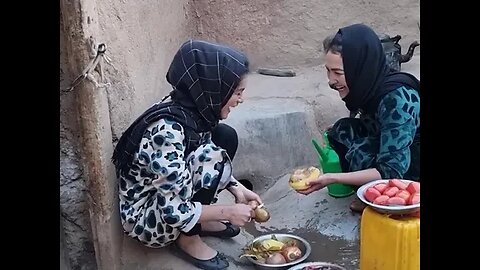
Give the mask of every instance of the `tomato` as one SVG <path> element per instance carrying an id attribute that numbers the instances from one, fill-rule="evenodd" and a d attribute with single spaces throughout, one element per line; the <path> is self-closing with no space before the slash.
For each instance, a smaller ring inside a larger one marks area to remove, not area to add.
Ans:
<path id="1" fill-rule="evenodd" d="M 375 204 L 380 205 L 384 205 L 386 204 L 388 199 L 389 199 L 389 197 L 385 195 L 380 195 L 382 196 L 378 196 L 373 202 Z"/>
<path id="2" fill-rule="evenodd" d="M 391 179 L 390 181 L 389 179 L 388 185 L 391 187 L 396 187 L 401 190 L 405 190 L 407 188 L 407 184 L 404 182 L 398 179 Z"/>
<path id="3" fill-rule="evenodd" d="M 408 199 L 411 195 L 407 190 L 399 190 L 395 195 L 395 197 L 399 197 L 404 199 L 406 202 Z"/>
<path id="4" fill-rule="evenodd" d="M 399 188 L 397 187 L 388 187 L 383 193 L 383 195 L 388 195 L 386 196 L 391 197 L 395 196 L 395 195 L 399 190 Z"/>
<path id="5" fill-rule="evenodd" d="M 379 192 L 383 194 L 383 193 L 388 186 L 386 185 L 388 184 L 385 184 L 381 183 L 376 185 L 373 187 L 379 191 Z"/>
<path id="6" fill-rule="evenodd" d="M 418 182 L 410 182 L 407 187 L 406 190 L 410 192 L 412 194 L 416 193 L 420 193 L 420 183 Z"/>
<path id="7" fill-rule="evenodd" d="M 420 193 L 413 193 L 407 200 L 407 204 L 409 205 L 416 204 L 420 203 Z"/>
<path id="8" fill-rule="evenodd" d="M 404 198 L 398 197 L 392 197 L 388 199 L 386 204 L 389 205 L 404 205 L 406 204 L 406 200 Z"/>
<path id="9" fill-rule="evenodd" d="M 364 195 L 367 201 L 372 202 L 379 196 L 382 194 L 376 189 L 372 187 L 371 187 L 366 190 Z"/>

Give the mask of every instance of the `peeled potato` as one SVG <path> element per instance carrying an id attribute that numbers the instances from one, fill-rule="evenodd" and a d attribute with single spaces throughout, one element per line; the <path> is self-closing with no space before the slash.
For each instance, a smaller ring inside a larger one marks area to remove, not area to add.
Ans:
<path id="1" fill-rule="evenodd" d="M 261 223 L 268 221 L 270 219 L 270 215 L 266 209 L 264 208 L 258 208 L 258 207 L 254 210 L 255 212 L 255 221 Z"/>
<path id="2" fill-rule="evenodd" d="M 311 167 L 303 169 L 299 169 L 294 171 L 289 180 L 289 184 L 293 189 L 298 190 L 304 190 L 308 188 L 309 187 L 306 183 L 311 180 L 313 180 L 317 178 L 321 175 L 321 171 L 317 168 L 312 166 Z"/>

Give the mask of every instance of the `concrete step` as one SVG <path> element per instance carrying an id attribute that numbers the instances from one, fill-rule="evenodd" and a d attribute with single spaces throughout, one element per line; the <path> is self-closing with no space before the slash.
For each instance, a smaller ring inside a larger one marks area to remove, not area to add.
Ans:
<path id="1" fill-rule="evenodd" d="M 262 192 L 270 187 L 278 177 L 288 172 L 295 167 L 305 165 L 317 165 L 318 161 L 310 140 L 314 137 L 319 137 L 319 132 L 314 128 L 315 122 L 312 109 L 301 101 L 290 99 L 271 99 L 267 100 L 250 100 L 236 109 L 234 117 L 225 122 L 236 129 L 239 137 L 239 147 L 233 161 L 234 173 L 237 179 L 250 179 L 254 185 L 255 190 Z"/>
<path id="2" fill-rule="evenodd" d="M 330 89 L 320 89 L 321 85 L 313 74 L 321 75 L 320 71 L 310 70 L 298 72 L 297 77 L 283 78 L 253 74 L 249 76 L 245 96 L 245 102 L 232 110 L 231 115 L 224 122 L 236 128 L 239 138 L 239 146 L 234 161 L 234 175 L 239 179 L 245 178 L 252 181 L 256 190 L 262 192 L 272 186 L 275 180 L 299 166 L 318 165 L 316 153 L 311 142 L 312 138 L 318 138 L 321 142 L 321 131 L 338 118 L 348 114 L 341 101 L 337 98 L 336 93 Z"/>

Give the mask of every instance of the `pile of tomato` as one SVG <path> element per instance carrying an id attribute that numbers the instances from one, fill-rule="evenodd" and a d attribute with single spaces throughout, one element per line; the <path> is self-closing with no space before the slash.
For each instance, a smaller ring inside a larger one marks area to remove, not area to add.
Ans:
<path id="1" fill-rule="evenodd" d="M 364 195 L 365 199 L 370 202 L 377 205 L 412 205 L 420 203 L 420 183 L 414 181 L 410 182 L 406 182 L 398 179 L 391 179 L 385 183 L 380 183 L 366 189 Z"/>

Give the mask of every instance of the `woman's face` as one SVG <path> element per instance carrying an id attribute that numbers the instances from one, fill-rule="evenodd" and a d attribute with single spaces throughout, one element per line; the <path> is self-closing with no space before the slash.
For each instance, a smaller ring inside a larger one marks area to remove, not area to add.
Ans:
<path id="1" fill-rule="evenodd" d="M 347 85 L 344 71 L 342 58 L 340 54 L 333 53 L 329 51 L 325 56 L 325 67 L 327 71 L 327 75 L 329 82 L 328 82 L 331 88 L 337 91 L 342 99 L 346 97 L 349 93 L 349 89 Z"/>
<path id="2" fill-rule="evenodd" d="M 245 89 L 246 85 L 246 78 L 243 78 L 239 83 L 237 87 L 234 91 L 234 92 L 228 101 L 221 110 L 220 115 L 220 116 L 222 120 L 227 118 L 230 112 L 230 108 L 236 107 L 238 104 L 243 103 L 243 93 Z"/>

